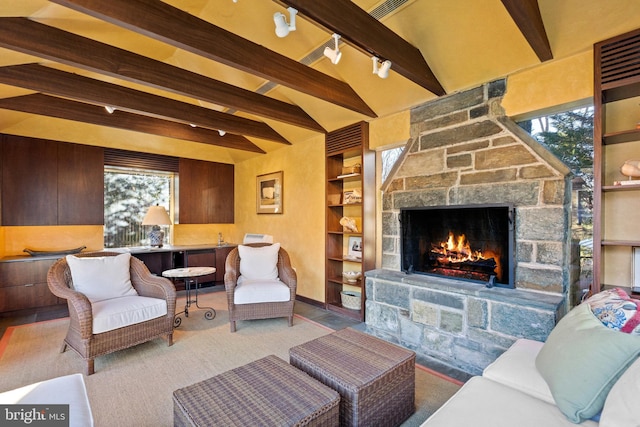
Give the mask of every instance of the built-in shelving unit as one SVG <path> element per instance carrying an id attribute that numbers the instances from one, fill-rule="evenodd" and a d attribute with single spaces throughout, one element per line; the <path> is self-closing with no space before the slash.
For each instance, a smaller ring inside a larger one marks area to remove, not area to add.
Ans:
<path id="1" fill-rule="evenodd" d="M 594 208 L 593 293 L 609 286 L 623 286 L 632 290 L 634 277 L 640 275 L 640 271 L 634 271 L 634 248 L 640 247 L 640 230 L 637 226 L 640 216 L 640 185 L 614 185 L 614 181 L 628 179 L 619 172 L 625 160 L 640 159 L 640 129 L 637 124 L 640 120 L 640 29 L 594 44 Z"/>
<path id="2" fill-rule="evenodd" d="M 357 319 L 364 320 L 364 309 L 366 297 L 366 290 L 364 284 L 364 272 L 375 268 L 375 153 L 368 148 L 368 123 L 362 122 L 328 133 L 326 137 L 326 253 L 325 297 L 326 308 Z M 344 307 L 341 293 L 343 292 L 361 293 L 360 303 L 358 307 Z M 355 281 L 348 281 L 342 276 L 345 271 L 361 272 L 361 278 Z M 339 221 L 346 217 L 355 221 L 355 230 L 344 227 Z"/>

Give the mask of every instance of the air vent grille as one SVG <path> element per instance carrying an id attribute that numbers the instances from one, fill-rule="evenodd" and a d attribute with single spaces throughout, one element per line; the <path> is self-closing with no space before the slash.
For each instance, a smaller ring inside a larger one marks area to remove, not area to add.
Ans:
<path id="1" fill-rule="evenodd" d="M 601 66 L 601 81 L 603 85 L 635 77 L 640 76 L 640 32 L 636 32 L 630 36 L 623 39 L 616 40 L 601 46 L 600 54 Z"/>
<path id="2" fill-rule="evenodd" d="M 349 150 L 361 148 L 365 137 L 363 126 L 366 125 L 362 122 L 331 132 L 326 135 L 326 147 L 327 155 L 332 155 L 342 153 Z"/>

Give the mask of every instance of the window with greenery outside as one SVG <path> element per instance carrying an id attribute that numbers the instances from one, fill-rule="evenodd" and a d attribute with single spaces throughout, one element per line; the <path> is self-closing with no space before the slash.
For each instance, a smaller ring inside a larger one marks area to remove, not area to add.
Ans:
<path id="1" fill-rule="evenodd" d="M 169 213 L 170 202 L 173 191 L 173 174 L 159 171 L 143 171 L 128 169 L 105 168 L 104 191 L 104 204 L 105 208 L 104 221 L 104 248 L 138 246 L 145 245 L 148 239 L 147 234 L 151 227 L 142 225 L 141 223 L 149 207 L 157 204 L 166 208 Z M 168 243 L 170 233 L 165 231 L 165 243 Z"/>

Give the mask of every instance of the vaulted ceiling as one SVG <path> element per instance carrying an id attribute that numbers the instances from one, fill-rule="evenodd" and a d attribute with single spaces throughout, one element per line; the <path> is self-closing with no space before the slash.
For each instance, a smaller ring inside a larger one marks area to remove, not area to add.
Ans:
<path id="1" fill-rule="evenodd" d="M 235 162 L 299 142 L 355 122 L 393 114 L 445 94 L 470 87 L 523 70 L 589 50 L 594 42 L 619 34 L 620 22 L 630 15 L 638 16 L 639 1 L 559 0 L 273 0 L 22 0 L 0 2 L 0 132 L 101 145 L 118 145 L 118 140 L 139 140 L 138 149 L 158 152 L 158 146 L 175 145 L 191 151 L 208 150 L 222 162 Z M 281 39 L 275 35 L 273 15 L 280 12 L 289 20 L 288 6 L 297 9 L 296 29 Z M 385 80 L 372 73 L 372 55 L 392 63 L 390 75 Z M 334 48 L 333 33 L 340 34 L 341 62 L 334 64 L 322 54 L 326 47 Z M 110 115 L 104 106 L 116 108 Z"/>

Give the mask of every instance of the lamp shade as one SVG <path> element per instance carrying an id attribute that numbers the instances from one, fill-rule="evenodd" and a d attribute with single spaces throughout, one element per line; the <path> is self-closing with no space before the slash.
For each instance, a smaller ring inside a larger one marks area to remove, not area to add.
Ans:
<path id="1" fill-rule="evenodd" d="M 155 205 L 157 206 L 151 206 L 145 216 L 142 222 L 142 225 L 170 225 L 172 224 L 168 214 L 166 210 L 163 206 Z"/>

